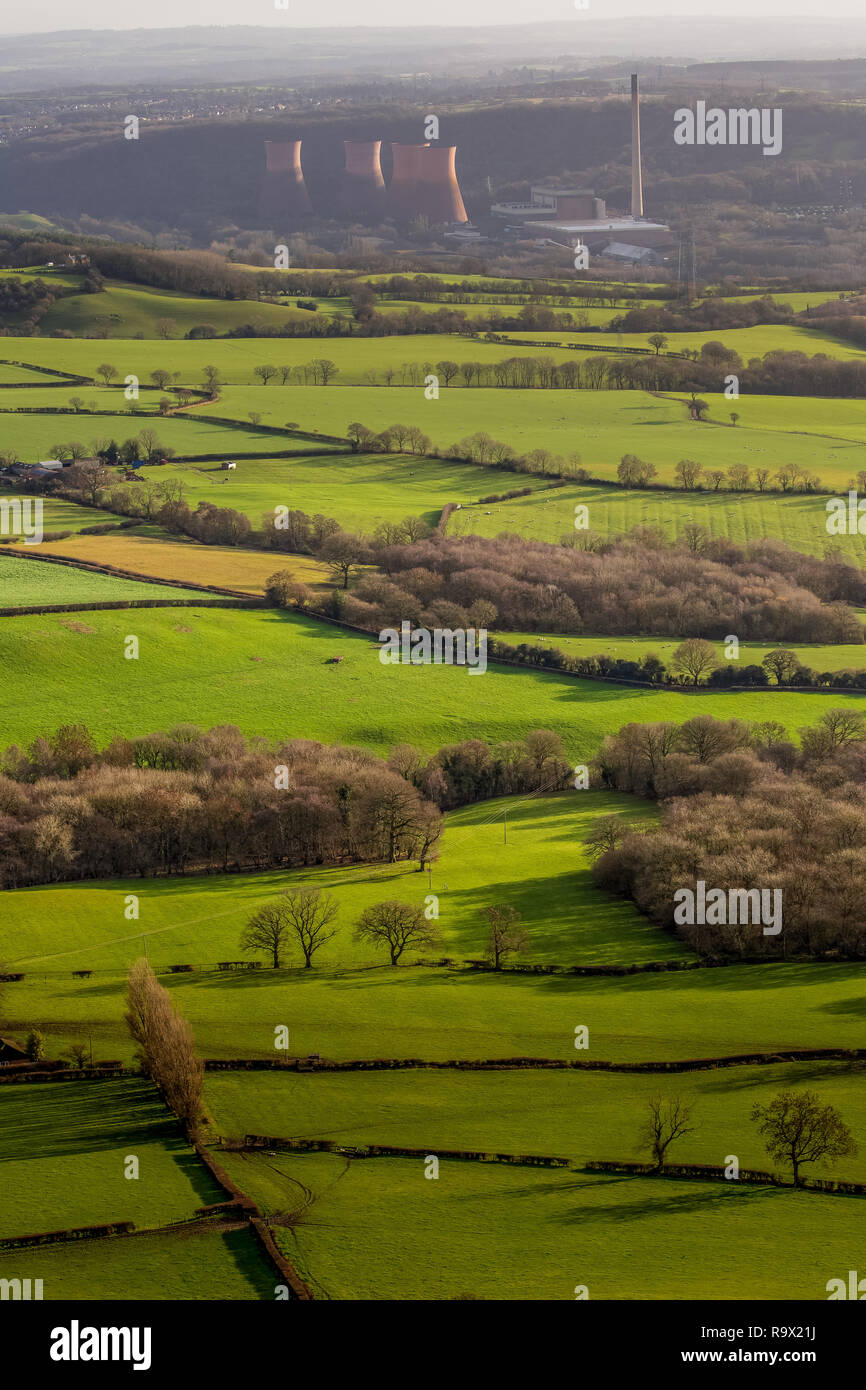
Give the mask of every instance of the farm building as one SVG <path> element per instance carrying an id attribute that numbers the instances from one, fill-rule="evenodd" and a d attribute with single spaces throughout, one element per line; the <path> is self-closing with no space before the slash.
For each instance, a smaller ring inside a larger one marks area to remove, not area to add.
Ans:
<path id="1" fill-rule="evenodd" d="M 4 1066 L 13 1063 L 19 1063 L 27 1061 L 27 1055 L 25 1049 L 12 1040 L 0 1037 L 0 1066 Z"/>
<path id="2" fill-rule="evenodd" d="M 222 461 L 221 467 L 223 471 L 236 469 L 236 463 L 233 461 Z"/>

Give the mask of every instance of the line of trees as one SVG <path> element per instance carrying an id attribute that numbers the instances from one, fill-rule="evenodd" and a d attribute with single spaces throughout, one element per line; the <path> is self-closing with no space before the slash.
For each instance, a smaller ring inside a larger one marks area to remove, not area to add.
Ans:
<path id="1" fill-rule="evenodd" d="M 313 956 L 338 934 L 339 928 L 335 923 L 340 910 L 338 899 L 320 889 L 301 887 L 286 890 L 254 912 L 247 921 L 240 938 L 240 948 L 247 953 L 264 953 L 273 969 L 283 968 L 289 950 L 297 949 L 307 970 L 313 967 Z M 441 940 L 434 916 L 428 915 L 430 909 L 395 899 L 373 903 L 363 910 L 355 925 L 354 940 L 386 951 L 391 965 L 396 966 L 407 949 L 437 946 Z M 521 926 L 521 915 L 510 904 L 491 904 L 480 911 L 487 928 L 485 947 L 487 959 L 494 970 L 501 970 L 508 955 L 526 953 L 529 945 L 528 933 Z"/>
<path id="2" fill-rule="evenodd" d="M 748 686 L 759 688 L 811 687 L 817 689 L 866 689 L 866 669 L 850 668 L 822 672 L 803 664 L 798 654 L 789 648 L 776 648 L 765 654 L 759 664 L 718 658 L 716 648 L 704 639 L 690 637 L 673 652 L 670 668 L 653 652 L 634 659 L 612 656 L 602 651 L 586 656 L 572 657 L 548 643 L 544 646 L 521 642 L 518 646 L 488 638 L 488 652 L 490 657 L 548 670 L 557 670 L 588 679 L 614 679 L 640 682 L 656 686 L 705 686 L 719 688 Z"/>
<path id="3" fill-rule="evenodd" d="M 436 856 L 442 810 L 494 796 L 567 787 L 571 768 L 558 734 L 535 730 L 523 740 L 492 747 L 477 739 L 446 746 L 430 757 L 408 744 L 396 746 L 385 761 L 362 749 L 292 739 L 271 745 L 227 725 L 205 732 L 189 724 L 134 739 L 116 738 L 100 752 L 85 725 L 67 725 L 21 749 L 13 744 L 0 757 L 0 888 L 15 888 L 74 879 L 298 867 L 329 863 L 416 861 L 419 871 Z"/>

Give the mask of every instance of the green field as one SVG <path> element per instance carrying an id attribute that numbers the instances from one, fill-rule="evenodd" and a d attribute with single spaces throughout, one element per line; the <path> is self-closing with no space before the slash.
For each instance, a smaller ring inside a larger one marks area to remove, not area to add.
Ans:
<path id="1" fill-rule="evenodd" d="M 267 364 L 299 366 L 318 358 L 331 359 L 339 369 L 339 382 L 344 385 L 360 385 L 371 370 L 380 375 L 390 369 L 399 373 L 403 363 L 422 365 L 444 359 L 496 362 L 516 355 L 511 343 L 494 344 L 454 334 L 420 334 L 407 337 L 361 338 L 337 338 L 237 339 L 204 341 L 113 339 L 109 342 L 89 339 L 66 340 L 9 336 L 3 340 L 3 358 L 95 376 L 99 364 L 109 361 L 118 367 L 121 377 L 133 372 L 146 382 L 150 371 L 160 369 L 180 372 L 180 384 L 199 386 L 204 365 L 217 364 L 224 382 L 245 385 L 256 384 L 253 366 Z M 574 355 L 565 348 L 551 350 L 550 355 L 563 362 Z M 278 379 L 263 389 L 280 391 Z"/>
<path id="2" fill-rule="evenodd" d="M 68 603 L 83 604 L 117 600 L 193 598 L 200 597 L 195 591 L 136 581 L 10 555 L 0 548 L 0 607 L 20 607 Z"/>
<path id="3" fill-rule="evenodd" d="M 863 1046 L 863 967 L 855 964 L 773 964 L 614 976 L 590 977 L 492 973 L 442 967 L 375 967 L 346 971 L 323 968 L 286 974 L 269 970 L 225 974 L 215 971 L 160 977 L 193 1027 L 201 1056 L 274 1058 L 274 1023 L 289 1027 L 291 1053 L 303 1057 L 315 1052 L 334 1060 L 386 1057 L 438 1060 L 528 1057 L 570 1059 L 580 1056 L 624 1062 L 713 1056 L 794 1048 L 859 1047 Z M 61 950 L 50 959 L 18 963 L 26 978 L 8 987 L 4 1029 L 22 1035 L 38 1018 L 53 1056 L 86 1030 L 92 1032 L 95 1059 L 132 1058 L 132 1047 L 122 1020 L 125 973 L 109 971 L 84 980 L 72 979 L 72 969 L 89 966 L 93 949 L 66 955 Z M 118 923 L 104 942 L 127 938 L 128 955 L 143 954 L 122 916 L 123 901 L 116 899 Z M 575 1052 L 575 1026 L 589 1028 L 589 1053 Z M 728 1089 L 736 1084 L 737 1071 L 721 1073 L 718 1085 Z"/>
<path id="4" fill-rule="evenodd" d="M 827 1280 L 858 1267 L 862 1203 L 857 1198 L 713 1181 L 579 1172 L 593 1158 L 637 1160 L 650 1095 L 682 1095 L 695 1124 L 670 1159 L 770 1169 L 750 1111 L 785 1087 L 814 1089 L 850 1126 L 859 1151 L 814 1175 L 866 1181 L 866 1111 L 861 1062 L 781 1062 L 783 1050 L 863 1048 L 864 965 L 845 959 L 697 967 L 689 950 L 623 899 L 596 889 L 582 843 L 598 817 L 618 812 L 651 826 L 658 807 L 621 794 L 573 790 L 480 802 L 450 812 L 430 869 L 404 862 L 47 883 L 3 893 L 0 961 L 16 975 L 1 988 L 0 1035 L 22 1042 L 39 1028 L 50 1059 L 83 1042 L 97 1061 L 135 1059 L 124 1015 L 127 968 L 144 954 L 193 1030 L 200 1057 L 274 1060 L 276 1026 L 289 1028 L 289 1056 L 433 1061 L 518 1059 L 642 1063 L 765 1053 L 768 1064 L 669 1073 L 554 1070 L 209 1071 L 204 1081 L 209 1143 L 253 1133 L 414 1147 L 434 1156 L 455 1148 L 567 1157 L 570 1170 L 442 1160 L 438 1180 L 425 1180 L 423 1159 L 214 1151 L 234 1179 L 273 1221 L 272 1234 L 320 1299 L 570 1299 L 585 1284 L 592 1299 L 825 1299 Z M 450 502 L 449 536 L 514 534 L 555 543 L 574 534 L 575 507 L 587 506 L 589 528 L 607 536 L 649 523 L 675 538 L 691 520 L 735 544 L 772 538 L 816 556 L 834 539 L 854 564 L 866 565 L 866 537 L 828 537 L 826 497 L 581 485 L 442 459 L 338 451 L 269 460 L 267 453 L 308 447 L 297 431 L 344 437 L 349 423 L 418 425 L 441 450 L 480 430 L 524 453 L 542 447 L 611 482 L 623 453 L 651 460 L 666 485 L 683 457 L 712 469 L 805 467 L 840 496 L 866 463 L 866 401 L 707 394 L 708 419 L 691 422 L 683 393 L 445 387 L 428 402 L 423 379 L 442 360 L 496 362 L 515 355 L 574 361 L 579 343 L 647 347 L 647 336 L 598 332 L 629 305 L 587 308 L 588 326 L 573 332 L 515 333 L 497 344 L 463 333 L 398 337 L 182 340 L 193 324 L 274 326 L 352 314 L 349 298 L 320 299 L 318 315 L 296 310 L 294 288 L 279 304 L 208 299 L 110 281 L 105 293 L 65 296 L 40 319 L 37 337 L 6 337 L 0 365 L 0 453 L 35 461 L 63 441 L 125 440 L 147 426 L 180 455 L 238 459 L 231 473 L 211 462 L 173 463 L 142 475 L 153 484 L 182 479 L 192 509 L 203 499 L 240 510 L 257 526 L 278 505 L 326 515 L 362 533 L 411 514 L 434 526 Z M 793 737 L 832 707 L 866 712 L 866 697 L 840 693 L 642 689 L 491 663 L 484 676 L 447 666 L 383 666 L 374 639 L 290 611 L 196 607 L 10 616 L 0 621 L 0 749 L 82 722 L 99 744 L 183 724 L 236 726 L 248 735 L 355 745 L 383 755 L 402 742 L 428 753 L 465 739 L 512 742 L 541 727 L 559 732 L 572 765 L 589 763 L 605 737 L 630 722 L 683 721 L 697 715 L 781 722 Z M 46 1298 L 273 1299 L 278 1278 L 240 1217 L 192 1218 L 223 1195 L 150 1084 L 141 1077 L 0 1087 L 0 1235 L 130 1219 L 142 1235 L 0 1254 L 0 1278 L 44 1278 Z M 76 535 L 112 514 L 47 499 L 43 529 L 77 533 L 53 551 L 151 575 L 260 591 L 270 572 L 284 568 L 323 588 L 321 561 L 170 539 L 154 522 L 101 537 Z M 339 902 L 338 933 L 306 968 L 290 945 L 279 970 L 219 971 L 218 962 L 241 959 L 240 933 L 254 911 L 297 885 L 323 889 Z M 0 549 L 0 607 L 195 596 L 194 592 L 14 556 Z M 386 898 L 422 905 L 436 897 L 440 940 L 393 966 L 353 934 L 362 910 Z M 748 359 L 780 348 L 861 361 L 862 351 L 807 328 L 775 325 L 668 335 L 670 353 L 718 339 Z M 143 390 L 134 412 L 96 377 L 102 362 L 145 383 L 158 368 L 197 388 L 209 363 L 221 371 L 220 398 L 165 419 L 152 417 L 161 393 Z M 501 635 L 582 655 L 671 658 L 674 639 L 518 633 Z M 484 970 L 484 907 L 514 906 L 530 939 L 520 970 Z M 260 384 L 255 366 L 295 367 L 327 358 L 339 369 L 330 386 Z M 447 305 L 469 318 L 520 312 L 496 279 L 452 272 L 443 278 L 490 287 L 489 301 Z M 817 671 L 866 667 L 866 646 L 797 646 L 799 658 Z M 92 385 L 58 384 L 14 360 L 95 378 Z M 14 783 L 0 806 L 2 833 L 18 834 Z M 797 311 L 834 293 L 776 293 Z M 741 643 L 740 665 L 759 662 L 773 644 Z M 501 504 L 477 499 L 524 486 L 533 493 Z M 50 414 L 77 395 L 96 413 Z M 44 818 L 64 802 L 60 783 L 45 791 Z M 386 297 L 376 307 L 389 315 L 413 306 Z M 58 269 L 55 281 L 80 287 L 80 274 Z M 129 635 L 139 639 L 138 660 L 123 657 Z M 123 1176 L 130 1155 L 139 1158 L 139 1178 Z"/>
<path id="5" fill-rule="evenodd" d="M 154 428 L 162 445 L 173 448 L 178 455 L 215 455 L 232 458 L 235 452 L 253 453 L 297 447 L 297 443 L 287 436 L 268 434 L 251 428 L 239 429 L 200 421 L 188 415 L 156 419 L 135 414 L 98 415 L 46 414 L 10 414 L 1 418 L 5 447 L 16 454 L 19 461 L 32 463 L 49 457 L 55 445 L 75 441 L 82 442 L 92 450 L 94 437 L 114 439 L 119 443 L 135 435 L 145 426 Z"/>
<path id="6" fill-rule="evenodd" d="M 303 737 L 357 744 L 384 753 L 397 742 L 411 742 L 430 751 L 463 738 L 514 739 L 539 726 L 560 731 L 570 757 L 586 762 L 606 736 L 630 721 L 683 721 L 698 713 L 755 720 L 768 718 L 767 696 L 757 692 L 647 691 L 494 665 L 478 676 L 455 666 L 382 665 L 375 644 L 361 635 L 286 612 L 184 609 L 182 615 L 166 610 L 140 610 L 134 615 L 104 611 L 87 614 L 87 632 L 70 629 L 59 615 L 9 617 L 0 627 L 0 649 L 6 697 L 0 716 L 0 743 L 22 742 L 53 731 L 74 712 L 102 743 L 116 734 L 142 734 L 192 720 L 205 727 L 225 723 L 272 737 Z M 829 704 L 866 710 L 866 697 L 783 692 L 773 697 L 772 716 L 792 731 L 817 720 Z M 123 639 L 131 630 L 140 640 L 139 660 L 123 660 Z M 326 664 L 335 653 L 345 657 L 339 665 Z"/>
<path id="7" fill-rule="evenodd" d="M 648 654 L 657 655 L 667 666 L 679 644 L 678 639 L 664 639 L 621 637 L 573 637 L 560 634 L 516 633 L 496 633 L 497 639 L 515 646 L 523 643 L 556 647 L 570 657 L 584 657 L 604 654 L 622 659 L 638 661 Z M 866 645 L 797 645 L 785 648 L 795 651 L 801 663 L 820 673 L 848 669 L 866 670 Z M 766 654 L 780 645 L 741 642 L 738 666 L 760 664 Z M 720 666 L 726 663 L 724 643 L 715 641 L 714 645 Z"/>
<path id="8" fill-rule="evenodd" d="M 448 517 L 447 534 L 494 536 L 505 530 L 531 539 L 557 543 L 564 537 L 574 535 L 575 507 L 586 506 L 589 529 L 604 535 L 619 535 L 638 525 L 659 526 L 671 540 L 682 535 L 686 524 L 697 521 L 711 536 L 742 544 L 764 540 L 778 540 L 796 551 L 822 556 L 830 542 L 838 545 L 847 561 L 862 566 L 866 563 L 866 537 L 859 535 L 828 536 L 826 496 L 713 492 L 697 493 L 656 489 L 641 491 L 583 484 L 570 484 L 537 496 L 481 505 Z"/>
<path id="9" fill-rule="evenodd" d="M 0 1252 L 0 1277 L 43 1279 L 45 1301 L 72 1300 L 99 1301 L 106 1300 L 221 1301 L 274 1299 L 277 1277 L 248 1227 L 225 1231 L 217 1227 L 191 1231 L 187 1229 L 64 1244 L 35 1250 Z"/>
<path id="10" fill-rule="evenodd" d="M 77 294 L 59 298 L 40 320 L 40 332 L 45 335 L 65 331 L 80 337 L 96 336 L 114 339 L 146 338 L 157 339 L 166 337 L 160 325 L 164 320 L 173 320 L 173 326 L 167 329 L 167 336 L 172 339 L 181 338 L 193 327 L 210 323 L 219 334 L 249 323 L 275 329 L 301 318 L 304 311 L 250 300 L 228 300 L 184 295 L 178 292 L 109 281 L 104 291 L 97 294 Z"/>
<path id="11" fill-rule="evenodd" d="M 46 497 L 43 501 L 43 528 L 46 533 L 62 531 L 77 532 L 86 527 L 97 525 L 104 525 L 116 519 L 103 511 L 56 498 Z M 0 501 L 8 497 L 22 495 L 5 489 L 0 492 Z"/>
<path id="12" fill-rule="evenodd" d="M 848 423 L 852 437 L 812 434 L 785 429 L 785 414 L 774 397 L 769 420 L 761 404 L 768 398 L 754 397 L 752 414 L 761 426 L 713 424 L 714 415 L 727 422 L 729 406 L 746 416 L 745 397 L 734 403 L 708 396 L 713 404 L 708 422 L 690 421 L 683 401 L 638 391 L 584 391 L 443 387 L 437 401 L 426 401 L 422 386 L 360 387 L 348 391 L 339 385 L 324 387 L 276 386 L 228 388 L 207 412 L 243 421 L 251 409 L 261 414 L 261 423 L 282 425 L 289 420 L 324 433 L 343 434 L 350 422 L 357 421 L 376 431 L 396 422 L 418 425 L 442 449 L 481 429 L 521 453 L 540 447 L 565 457 L 577 452 L 582 466 L 595 476 L 614 478 L 623 454 L 634 453 L 657 466 L 659 482 L 674 483 L 677 460 L 692 458 L 708 469 L 744 462 L 751 470 L 764 467 L 774 471 L 786 464 L 797 464 L 817 473 L 825 485 L 843 488 L 859 469 L 866 468 L 866 442 L 852 436 L 864 420 L 864 407 L 858 401 L 835 401 L 840 421 Z M 790 401 L 793 423 L 803 424 L 797 398 Z"/>
<path id="13" fill-rule="evenodd" d="M 296 1211 L 310 1193 L 308 1206 L 292 1229 L 275 1228 L 279 1243 L 319 1297 L 334 1299 L 440 1300 L 465 1297 L 492 1300 L 574 1300 L 578 1285 L 587 1290 L 589 1299 L 825 1299 L 827 1280 L 856 1266 L 862 1245 L 857 1234 L 861 1207 L 856 1197 L 821 1198 L 772 1188 L 735 1188 L 735 1183 L 659 1180 L 441 1161 L 438 1180 L 425 1181 L 423 1159 L 350 1160 L 336 1154 L 226 1157 L 226 1165 L 271 1212 Z"/>
<path id="14" fill-rule="evenodd" d="M 705 329 L 698 331 L 666 332 L 667 344 L 663 351 L 670 355 L 676 355 L 684 349 L 700 349 L 707 341 L 721 341 L 729 349 L 738 353 L 745 365 L 751 359 L 775 351 L 802 352 L 809 356 L 821 354 L 845 360 L 862 359 L 864 351 L 847 342 L 814 329 L 784 324 L 771 324 L 743 328 Z M 612 349 L 628 347 L 649 348 L 648 333 L 602 332 L 592 334 L 591 341 Z M 581 342 L 580 332 L 564 333 L 557 330 L 536 333 L 510 332 L 509 337 L 554 341 L 564 345 Z"/>
<path id="15" fill-rule="evenodd" d="M 276 459 L 239 458 L 236 470 L 225 473 L 218 464 L 169 465 L 150 475 L 160 482 L 177 477 L 185 483 L 187 503 L 194 508 L 203 499 L 244 512 L 256 528 L 262 525 L 262 516 L 280 505 L 337 518 L 345 529 L 371 533 L 382 521 L 397 521 L 411 515 L 423 518 L 431 527 L 437 524 L 444 504 L 455 501 L 469 506 L 482 496 L 520 486 L 544 489 L 546 479 L 518 477 L 504 470 L 396 454 L 353 454 L 336 452 L 330 455 Z M 299 440 L 275 440 L 270 447 L 298 447 Z M 243 436 L 235 436 L 238 449 L 246 447 Z"/>
<path id="16" fill-rule="evenodd" d="M 193 1216 L 197 1207 L 222 1200 L 223 1193 L 187 1143 L 153 1087 L 136 1077 L 83 1083 L 3 1086 L 0 1094 L 0 1238 L 116 1221 L 132 1221 L 138 1228 L 155 1227 Z M 138 1158 L 138 1177 L 125 1177 L 128 1155 Z"/>
<path id="17" fill-rule="evenodd" d="M 562 1156 L 580 1163 L 601 1159 L 648 1161 L 641 1130 L 649 1099 L 657 1094 L 683 1096 L 692 1109 L 692 1130 L 671 1149 L 671 1162 L 723 1164 L 726 1153 L 736 1154 L 741 1168 L 783 1172 L 767 1155 L 750 1112 L 755 1103 L 766 1104 L 778 1090 L 817 1090 L 825 1101 L 836 1106 L 856 1135 L 866 1134 L 866 1103 L 860 1066 L 844 1063 L 816 1062 L 691 1072 L 675 1075 L 573 1071 L 504 1071 L 486 1072 L 430 1070 L 301 1074 L 209 1072 L 206 1083 L 207 1104 L 214 1127 L 222 1135 L 242 1140 L 247 1133 L 294 1139 L 320 1139 L 347 1145 L 367 1145 Z M 866 1182 L 866 1155 L 862 1151 L 831 1166 L 803 1169 L 808 1175 Z"/>
<path id="18" fill-rule="evenodd" d="M 294 872 L 290 880 L 327 891 L 340 903 L 340 933 L 315 958 L 318 967 L 374 965 L 382 962 L 382 952 L 352 942 L 352 926 L 365 908 L 387 896 L 423 906 L 426 893 L 438 894 L 442 946 L 431 954 L 467 958 L 483 956 L 485 943 L 484 905 L 504 901 L 518 910 L 530 926 L 531 945 L 527 960 L 532 963 L 605 964 L 685 958 L 691 953 L 639 915 L 631 904 L 608 897 L 594 888 L 581 844 L 597 816 L 621 811 L 642 820 L 653 816 L 652 808 L 624 796 L 598 792 L 567 792 L 554 796 L 496 800 L 461 809 L 448 815 L 437 864 L 429 877 L 407 863 Z M 211 969 L 218 960 L 236 958 L 241 930 L 251 912 L 277 895 L 288 882 L 286 872 L 159 879 L 144 884 L 132 879 L 34 888 L 6 894 L 5 958 L 43 963 L 65 990 L 73 968 L 121 969 L 140 954 L 141 940 L 117 929 L 118 906 L 130 892 L 140 895 L 150 962 L 161 970 L 176 962 L 194 962 Z M 289 951 L 286 966 L 302 966 L 301 954 Z M 504 850 L 503 814 L 508 811 L 508 848 Z"/>

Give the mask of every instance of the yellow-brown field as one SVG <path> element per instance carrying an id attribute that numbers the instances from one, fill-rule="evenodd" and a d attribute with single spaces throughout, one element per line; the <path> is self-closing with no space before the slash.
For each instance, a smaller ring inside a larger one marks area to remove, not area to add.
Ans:
<path id="1" fill-rule="evenodd" d="M 255 594 L 263 594 L 267 578 L 277 571 L 287 570 L 298 580 L 314 588 L 322 587 L 329 576 L 327 566 L 311 557 L 296 555 L 285 555 L 136 536 L 122 532 L 100 536 L 73 536 L 61 541 L 43 543 L 39 552 L 87 562 L 110 565 L 143 576 L 233 588 Z"/>

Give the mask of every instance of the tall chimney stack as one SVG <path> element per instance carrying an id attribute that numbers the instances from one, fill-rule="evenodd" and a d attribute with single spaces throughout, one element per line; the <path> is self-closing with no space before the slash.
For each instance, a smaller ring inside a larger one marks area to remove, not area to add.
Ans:
<path id="1" fill-rule="evenodd" d="M 643 216 L 642 172 L 641 167 L 639 86 L 638 74 L 634 73 L 631 78 L 632 140 L 632 175 L 631 214 L 633 218 L 639 218 Z"/>

